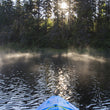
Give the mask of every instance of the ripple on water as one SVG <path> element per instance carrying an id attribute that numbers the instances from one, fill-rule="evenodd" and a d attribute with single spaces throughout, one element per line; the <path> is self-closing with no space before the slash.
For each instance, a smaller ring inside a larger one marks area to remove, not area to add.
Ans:
<path id="1" fill-rule="evenodd" d="M 85 69 L 81 68 L 81 71 L 79 71 L 78 67 L 83 66 L 84 63 L 75 62 L 70 63 L 69 61 L 66 65 L 63 61 L 49 61 L 49 59 L 46 59 L 45 62 L 36 64 L 36 60 L 35 60 L 33 65 L 31 61 L 31 65 L 36 68 L 34 68 L 35 72 L 31 71 L 27 72 L 26 70 L 29 68 L 23 68 L 19 65 L 15 67 L 16 66 L 10 66 L 9 69 L 9 73 L 0 73 L 0 110 L 34 110 L 42 103 L 48 98 L 56 93 L 72 103 L 72 104 L 79 105 L 81 109 L 82 110 L 110 110 L 110 101 L 108 98 L 110 95 L 107 96 L 103 94 L 110 94 L 110 92 L 107 90 L 108 93 L 103 93 L 105 92 L 101 90 L 100 83 L 97 79 L 95 75 L 91 75 L 91 72 L 86 74 L 85 73 Z M 23 65 L 27 65 L 24 62 Z M 102 97 L 105 98 L 105 99 L 100 98 Z M 16 70 L 15 72 L 15 68 L 17 68 Z M 54 59 L 57 60 L 59 59 Z M 29 65 L 30 67 L 30 62 Z M 75 64 L 77 63 L 78 65 Z M 89 66 L 88 69 L 89 71 Z"/>
<path id="2" fill-rule="evenodd" d="M 22 79 L 18 78 L 16 78 L 16 77 L 9 80 L 8 80 L 9 78 L 7 77 L 1 77 L 4 79 L 0 79 L 0 110 L 17 110 L 32 109 L 33 104 L 32 101 L 31 94 L 32 90 L 28 88 L 28 86 L 24 83 L 23 83 Z M 37 102 L 36 101 L 35 107 L 36 109 L 36 106 Z M 4 82 L 6 81 L 4 80 L 7 80 L 9 81 Z M 7 83 L 5 82 L 9 82 Z"/>

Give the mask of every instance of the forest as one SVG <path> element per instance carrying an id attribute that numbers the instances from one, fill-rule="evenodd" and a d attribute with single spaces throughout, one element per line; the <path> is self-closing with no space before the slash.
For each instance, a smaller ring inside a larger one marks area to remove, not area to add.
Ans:
<path id="1" fill-rule="evenodd" d="M 0 44 L 1 46 L 9 44 L 13 44 L 13 46 L 27 47 L 48 48 L 53 48 L 62 49 L 71 47 L 80 48 L 90 47 L 92 48 L 109 50 L 110 48 L 110 1 L 108 0 L 21 0 L 23 1 L 17 0 L 16 1 L 10 0 L 4 0 L 0 1 Z"/>

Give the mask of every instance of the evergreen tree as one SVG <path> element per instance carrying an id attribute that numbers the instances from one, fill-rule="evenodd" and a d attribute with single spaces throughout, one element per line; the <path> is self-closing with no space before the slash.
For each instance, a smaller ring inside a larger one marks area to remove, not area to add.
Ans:
<path id="1" fill-rule="evenodd" d="M 56 23 L 58 27 L 59 23 L 59 0 L 53 0 L 53 11 L 54 15 L 55 19 L 54 17 L 55 23 L 55 25 Z"/>
<path id="2" fill-rule="evenodd" d="M 77 18 L 78 16 L 77 21 L 77 27 L 76 25 L 77 29 L 76 31 L 78 35 L 77 36 L 75 41 L 77 42 L 77 45 L 82 46 L 80 47 L 87 46 L 89 44 L 90 40 L 90 35 L 91 29 L 93 26 L 93 13 L 92 9 L 91 0 L 78 0 L 77 7 L 78 7 L 77 10 Z"/>
<path id="3" fill-rule="evenodd" d="M 52 15 L 52 1 L 50 0 L 44 0 L 43 3 L 43 13 L 44 11 L 43 15 L 44 13 L 45 25 L 45 32 L 47 32 L 47 26 L 48 28 L 47 24 L 49 19 Z"/>
<path id="4" fill-rule="evenodd" d="M 1 23 L 4 24 L 2 23 L 7 24 L 8 24 L 12 23 L 13 19 L 14 11 L 13 6 L 13 2 L 10 0 L 6 0 L 8 1 L 3 0 L 0 7 L 0 15 Z"/>
<path id="5" fill-rule="evenodd" d="M 41 16 L 41 12 L 42 0 L 37 0 L 36 3 L 36 10 L 35 8 L 36 12 L 37 24 L 37 30 L 39 31 L 40 30 L 40 26 Z"/>

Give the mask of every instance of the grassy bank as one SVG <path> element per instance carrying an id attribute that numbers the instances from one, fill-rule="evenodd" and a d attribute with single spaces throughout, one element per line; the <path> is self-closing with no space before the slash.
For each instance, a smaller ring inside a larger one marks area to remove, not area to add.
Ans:
<path id="1" fill-rule="evenodd" d="M 0 51 L 3 52 L 11 53 L 12 52 L 23 52 L 21 53 L 29 52 L 31 53 L 36 52 L 40 52 L 46 54 L 46 53 L 49 54 L 60 54 L 64 53 L 73 52 L 80 54 L 87 54 L 91 56 L 99 57 L 103 57 L 110 58 L 110 49 L 107 50 L 106 48 L 106 50 L 102 48 L 98 48 L 96 49 L 88 47 L 86 48 L 77 48 L 71 47 L 63 49 L 48 48 L 39 48 L 35 46 L 25 46 L 13 43 L 9 43 L 9 44 L 1 46 L 0 47 Z"/>

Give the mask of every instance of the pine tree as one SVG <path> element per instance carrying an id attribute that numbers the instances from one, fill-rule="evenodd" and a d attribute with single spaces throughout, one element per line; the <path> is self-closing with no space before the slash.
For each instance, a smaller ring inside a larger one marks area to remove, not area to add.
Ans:
<path id="1" fill-rule="evenodd" d="M 37 23 L 37 31 L 41 30 L 40 29 L 40 25 L 41 17 L 41 12 L 42 0 L 37 0 L 36 3 L 35 9 L 36 11 Z"/>
<path id="2" fill-rule="evenodd" d="M 0 11 L 0 17 L 2 22 L 1 23 L 9 24 L 12 23 L 14 13 L 13 2 L 10 0 L 6 0 L 8 1 L 3 0 L 0 7 L 1 8 Z"/>
<path id="3" fill-rule="evenodd" d="M 53 11 L 54 15 L 55 19 L 54 17 L 55 23 L 58 27 L 59 23 L 59 0 L 53 0 Z"/>
<path id="4" fill-rule="evenodd" d="M 45 32 L 47 32 L 47 23 L 49 19 L 52 15 L 52 1 L 50 0 L 44 0 L 43 3 L 43 9 L 45 22 Z"/>

